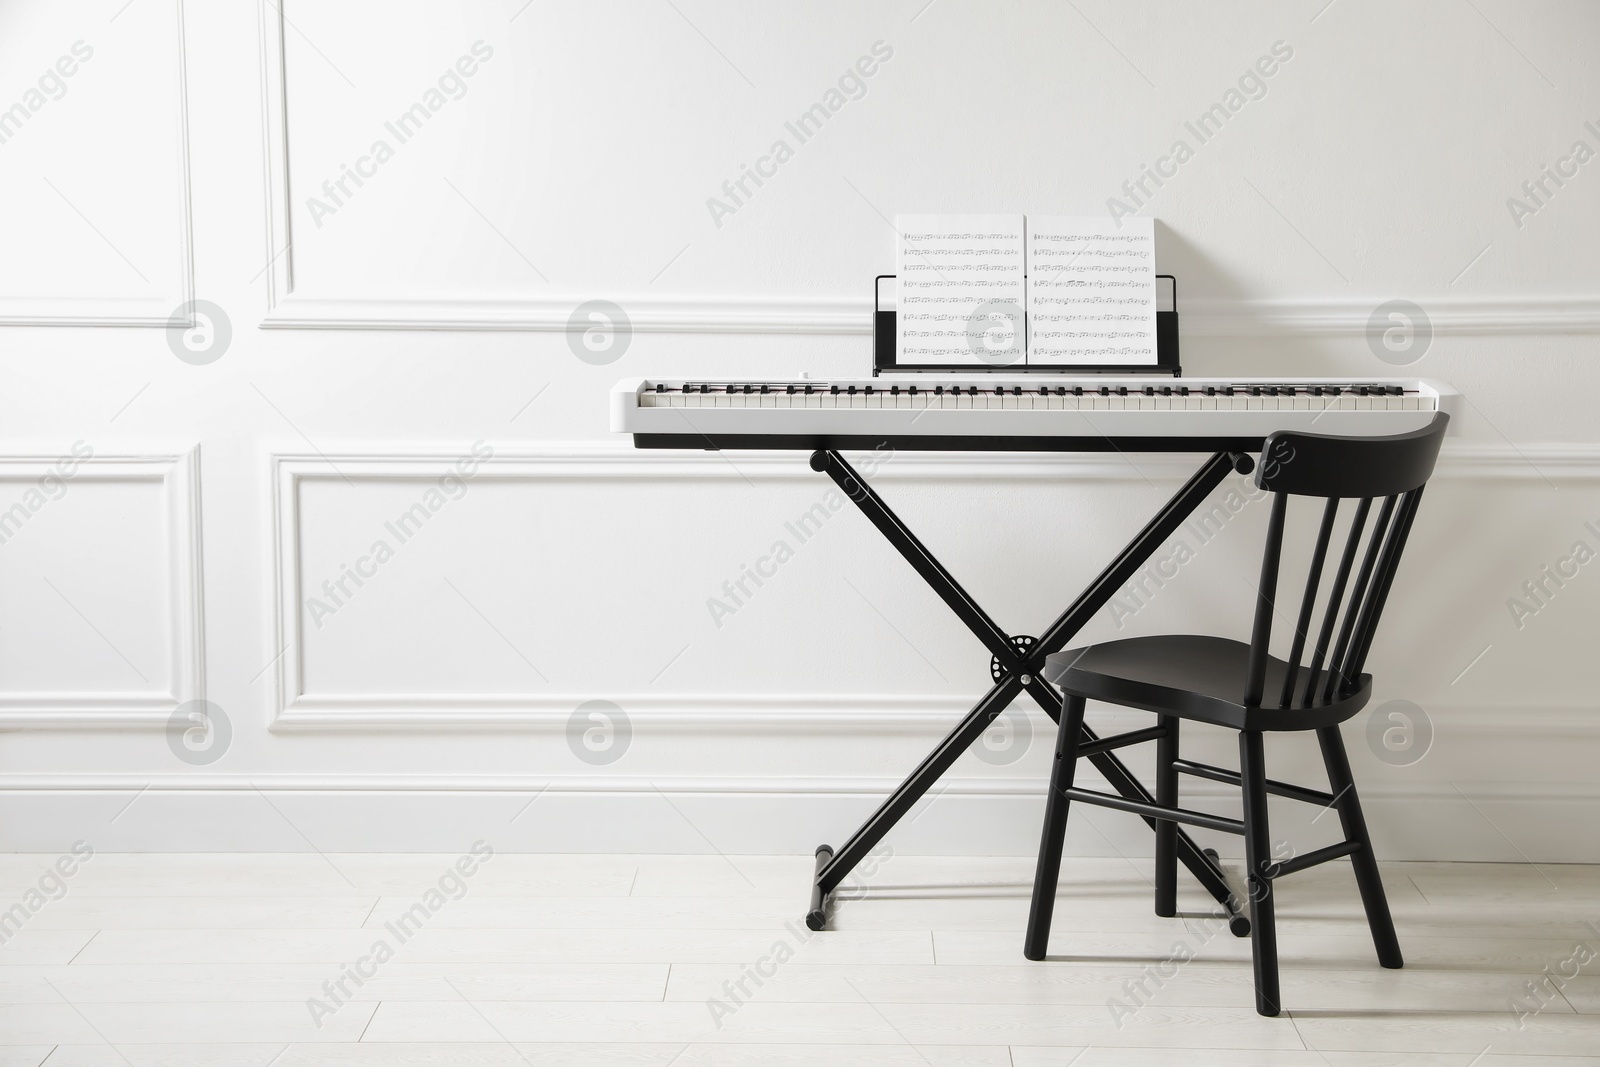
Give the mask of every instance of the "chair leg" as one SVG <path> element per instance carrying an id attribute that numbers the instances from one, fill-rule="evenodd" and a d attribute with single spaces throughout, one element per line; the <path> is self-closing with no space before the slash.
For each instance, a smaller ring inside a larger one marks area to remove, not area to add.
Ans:
<path id="1" fill-rule="evenodd" d="M 1061 857 L 1070 801 L 1062 792 L 1073 784 L 1086 701 L 1083 697 L 1067 695 L 1059 721 L 1054 763 L 1051 774 L 1024 949 L 1025 958 L 1032 960 L 1045 959 L 1058 883 Z"/>
<path id="2" fill-rule="evenodd" d="M 1161 820 L 1156 823 L 1155 837 L 1154 911 L 1157 916 L 1170 917 L 1176 916 L 1176 855 L 1177 823 Z M 1173 808 L 1178 807 L 1178 773 L 1173 765 L 1179 754 L 1179 719 L 1175 716 L 1161 716 L 1158 724 L 1168 732 L 1156 742 L 1156 803 L 1164 807 Z"/>
<path id="3" fill-rule="evenodd" d="M 1403 968 L 1403 959 L 1368 831 L 1361 808 L 1339 726 L 1331 726 L 1317 731 L 1328 776 L 1345 837 L 1361 846 L 1350 858 L 1380 964 L 1386 968 Z"/>
<path id="4" fill-rule="evenodd" d="M 1277 1016 L 1280 1010 L 1279 978 L 1273 902 L 1271 841 L 1269 832 L 1263 738 L 1260 731 L 1242 731 L 1239 736 L 1247 872 L 1257 1011 L 1264 1016 Z"/>

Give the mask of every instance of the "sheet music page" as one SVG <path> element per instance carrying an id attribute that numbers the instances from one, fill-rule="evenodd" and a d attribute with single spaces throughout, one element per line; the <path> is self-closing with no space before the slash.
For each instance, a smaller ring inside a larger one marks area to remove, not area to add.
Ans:
<path id="1" fill-rule="evenodd" d="M 1153 218 L 1125 217 L 1119 226 L 1110 219 L 1097 217 L 1031 216 L 1027 218 L 1027 310 L 1029 321 L 1028 366 L 1156 365 L 1157 361 L 1155 261 Z"/>
<path id="2" fill-rule="evenodd" d="M 1025 221 L 1023 215 L 901 215 L 895 220 L 899 236 L 897 259 L 898 282 L 897 339 L 900 366 L 952 364 L 986 366 L 1022 366 L 1026 352 L 1024 261 Z"/>

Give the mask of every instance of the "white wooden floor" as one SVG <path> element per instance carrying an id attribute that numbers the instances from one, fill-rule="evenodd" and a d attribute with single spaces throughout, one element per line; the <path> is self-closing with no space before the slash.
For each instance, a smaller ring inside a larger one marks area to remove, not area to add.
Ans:
<path id="1" fill-rule="evenodd" d="M 1388 863 L 1385 872 L 1408 966 L 1397 973 L 1376 967 L 1347 863 L 1286 878 L 1278 887 L 1286 1015 L 1266 1020 L 1253 1013 L 1248 944 L 1203 924 L 1209 901 L 1189 884 L 1181 892 L 1188 923 L 1151 915 L 1146 864 L 1093 860 L 1066 864 L 1050 961 L 1030 964 L 1020 954 L 1031 865 L 1027 860 L 888 857 L 837 907 L 834 930 L 808 937 L 800 919 L 811 860 L 806 857 L 496 855 L 473 872 L 460 899 L 432 898 L 438 908 L 403 938 L 389 928 L 456 864 L 448 855 L 98 855 L 35 898 L 25 896 L 57 856 L 0 856 L 0 910 L 19 902 L 0 948 L 0 1067 L 146 1065 L 715 1065 L 1102 1067 L 1145 1064 L 1311 1067 L 1395 1064 L 1468 1066 L 1600 1064 L 1600 928 L 1600 867 Z M 358 984 L 344 975 L 381 941 L 394 953 Z"/>

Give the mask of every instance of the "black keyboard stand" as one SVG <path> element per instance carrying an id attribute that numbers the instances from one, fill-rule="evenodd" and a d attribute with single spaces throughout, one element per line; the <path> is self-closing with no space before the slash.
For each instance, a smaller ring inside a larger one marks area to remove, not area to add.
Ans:
<path id="1" fill-rule="evenodd" d="M 1046 656 L 1061 650 L 1230 472 L 1249 473 L 1255 465 L 1247 453 L 1220 451 L 1213 455 L 1039 638 L 1007 635 L 983 610 L 835 449 L 821 449 L 811 455 L 811 469 L 827 474 L 990 651 L 994 659 L 996 683 L 859 829 L 837 850 L 824 844 L 816 850 L 816 866 L 806 923 L 811 930 L 825 929 L 831 895 L 850 872 L 1025 689 L 1054 720 L 1060 717 L 1060 697 L 1038 674 Z M 1241 937 L 1249 934 L 1249 925 L 1213 854 L 1206 853 L 1180 828 L 1177 833 L 1177 857 L 1228 911 L 1232 933 Z M 1099 746 L 1097 736 L 1085 726 L 1081 750 L 1120 795 L 1150 805 L 1155 799 L 1110 750 Z"/>

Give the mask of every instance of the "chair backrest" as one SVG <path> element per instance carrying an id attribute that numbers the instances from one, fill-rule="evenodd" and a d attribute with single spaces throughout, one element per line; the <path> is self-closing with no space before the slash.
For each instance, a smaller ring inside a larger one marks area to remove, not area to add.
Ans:
<path id="1" fill-rule="evenodd" d="M 1358 681 L 1426 483 L 1434 467 L 1449 416 L 1439 412 L 1426 428 L 1400 435 L 1364 438 L 1281 431 L 1267 437 L 1256 474 L 1256 485 L 1274 494 L 1258 592 L 1244 702 L 1249 706 L 1306 707 L 1329 702 L 1348 693 Z M 1302 596 L 1282 691 L 1263 693 L 1289 496 L 1323 498 L 1323 513 Z M 1357 500 L 1333 578 L 1328 584 L 1323 615 L 1308 662 L 1302 666 L 1341 499 Z M 1367 529 L 1375 501 L 1378 505 L 1376 521 Z"/>

